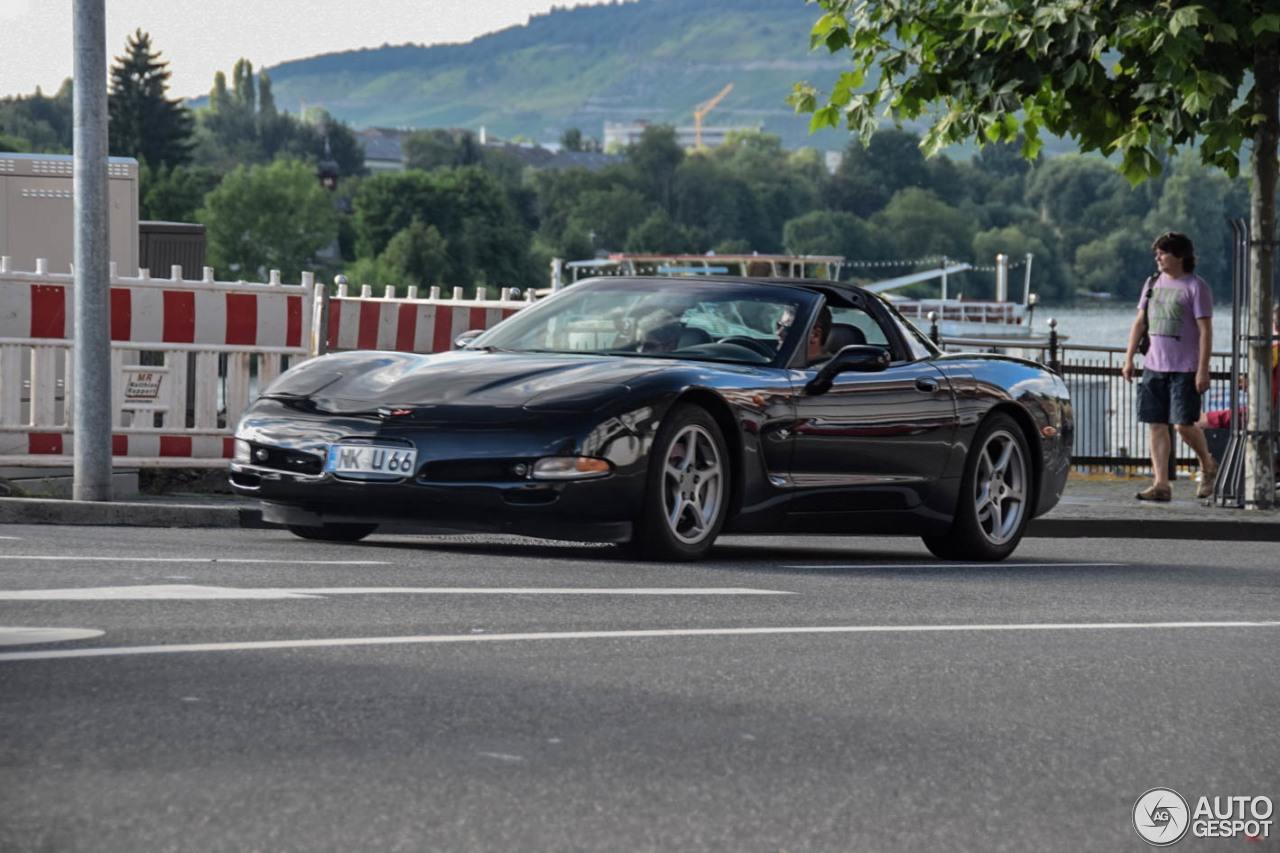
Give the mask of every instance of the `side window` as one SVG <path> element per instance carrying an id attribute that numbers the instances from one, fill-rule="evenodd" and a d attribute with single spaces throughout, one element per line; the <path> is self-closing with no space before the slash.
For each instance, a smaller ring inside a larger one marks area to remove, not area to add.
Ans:
<path id="1" fill-rule="evenodd" d="M 890 340 L 885 331 L 875 319 L 861 308 L 832 306 L 833 327 L 828 339 L 828 349 L 838 350 L 850 344 L 867 344 L 891 347 Z"/>

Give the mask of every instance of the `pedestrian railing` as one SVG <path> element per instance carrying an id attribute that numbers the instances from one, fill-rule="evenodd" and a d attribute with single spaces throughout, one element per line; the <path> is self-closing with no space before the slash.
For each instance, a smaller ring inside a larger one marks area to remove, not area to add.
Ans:
<path id="1" fill-rule="evenodd" d="M 1048 339 L 991 339 L 947 337 L 939 336 L 936 342 L 946 351 L 981 351 L 1006 353 L 1044 364 L 1060 374 L 1069 390 L 1076 426 L 1072 461 L 1076 471 L 1087 474 L 1104 473 L 1127 476 L 1151 470 L 1149 427 L 1136 418 L 1136 387 L 1141 375 L 1141 355 L 1136 358 L 1138 369 L 1131 385 L 1122 376 L 1125 348 L 1070 343 L 1061 339 L 1055 331 Z M 1228 408 L 1232 378 L 1230 353 L 1216 351 L 1211 358 L 1211 388 L 1205 395 L 1203 408 L 1207 411 Z M 1179 440 L 1175 439 L 1172 465 L 1187 469 L 1198 464 L 1194 454 Z"/>

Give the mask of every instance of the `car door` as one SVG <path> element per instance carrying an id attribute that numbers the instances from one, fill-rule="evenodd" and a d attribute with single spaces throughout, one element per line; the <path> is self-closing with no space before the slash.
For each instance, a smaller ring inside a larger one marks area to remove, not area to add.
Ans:
<path id="1" fill-rule="evenodd" d="M 823 362 L 803 368 L 797 378 L 790 485 L 796 492 L 790 511 L 801 513 L 844 513 L 874 510 L 912 510 L 929 499 L 943 474 L 956 430 L 956 405 L 953 390 L 945 375 L 927 359 L 917 359 L 887 316 L 880 318 L 865 309 L 833 306 L 833 337 L 849 340 L 848 326 L 856 328 L 866 343 L 888 348 L 892 363 L 881 372 L 842 372 L 824 393 L 808 393 L 803 387 L 815 378 Z"/>

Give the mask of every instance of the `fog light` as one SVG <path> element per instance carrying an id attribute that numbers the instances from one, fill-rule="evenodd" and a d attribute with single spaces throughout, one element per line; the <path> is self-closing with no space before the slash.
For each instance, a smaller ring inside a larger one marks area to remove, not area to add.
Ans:
<path id="1" fill-rule="evenodd" d="M 248 463 L 251 458 L 251 446 L 246 440 L 236 438 L 234 442 L 234 461 L 244 463 Z"/>
<path id="2" fill-rule="evenodd" d="M 602 459 L 587 457 L 548 457 L 539 460 L 534 464 L 532 474 L 533 479 L 552 480 L 566 480 L 594 478 L 608 475 L 611 469 L 608 462 Z"/>

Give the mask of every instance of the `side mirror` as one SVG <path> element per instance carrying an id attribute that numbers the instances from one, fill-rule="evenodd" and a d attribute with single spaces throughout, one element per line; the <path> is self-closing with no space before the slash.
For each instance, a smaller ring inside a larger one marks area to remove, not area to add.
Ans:
<path id="1" fill-rule="evenodd" d="M 817 375 L 805 388 L 805 392 L 812 395 L 822 394 L 829 390 L 835 377 L 846 372 L 879 372 L 885 370 L 892 361 L 889 352 L 885 347 L 869 345 L 849 345 L 837 352 L 819 371 Z"/>
<path id="2" fill-rule="evenodd" d="M 456 350 L 466 348 L 471 342 L 484 333 L 485 330 L 475 329 L 477 330 L 469 330 L 460 334 L 454 339 L 452 348 Z"/>

